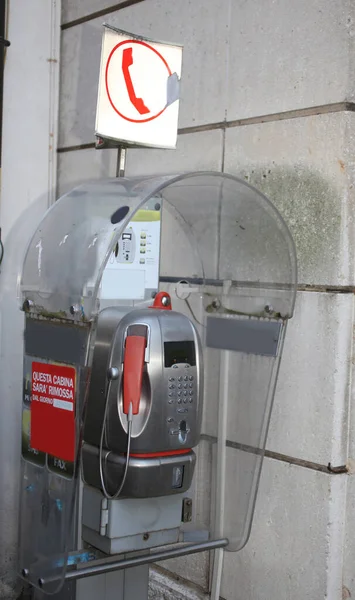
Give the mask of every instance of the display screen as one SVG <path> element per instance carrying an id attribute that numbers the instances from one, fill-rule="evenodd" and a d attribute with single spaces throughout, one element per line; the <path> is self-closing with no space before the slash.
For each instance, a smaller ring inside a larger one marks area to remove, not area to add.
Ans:
<path id="1" fill-rule="evenodd" d="M 164 353 L 165 367 L 170 367 L 175 364 L 179 363 L 183 363 L 188 364 L 192 366 L 196 366 L 195 343 L 192 341 L 183 341 L 179 342 L 164 342 Z"/>

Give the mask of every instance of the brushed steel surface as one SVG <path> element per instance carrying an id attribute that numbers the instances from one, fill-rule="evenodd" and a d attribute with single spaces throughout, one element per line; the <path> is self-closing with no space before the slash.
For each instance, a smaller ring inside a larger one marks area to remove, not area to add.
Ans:
<path id="1" fill-rule="evenodd" d="M 190 487 L 196 459 L 194 453 L 159 457 L 134 457 L 134 454 L 143 454 L 178 451 L 195 447 L 200 440 L 203 388 L 203 371 L 201 343 L 195 327 L 187 317 L 174 311 L 151 309 L 109 308 L 102 311 L 99 315 L 90 388 L 84 432 L 84 446 L 82 456 L 84 480 L 90 485 L 100 488 L 100 480 L 98 472 L 98 450 L 107 397 L 108 407 L 105 435 L 106 458 L 104 467 L 109 488 L 117 489 L 125 462 L 124 454 L 127 446 L 127 418 L 123 411 L 122 395 L 124 348 L 127 331 L 131 325 L 144 324 L 148 331 L 139 415 L 133 416 L 130 464 L 123 495 L 137 497 L 153 497 L 185 491 Z M 164 358 L 164 342 L 193 342 L 195 350 L 196 364 L 177 363 L 166 368 Z M 179 465 L 183 470 L 182 486 L 177 488 L 172 484 Z M 109 376 L 115 372 L 115 379 Z"/>

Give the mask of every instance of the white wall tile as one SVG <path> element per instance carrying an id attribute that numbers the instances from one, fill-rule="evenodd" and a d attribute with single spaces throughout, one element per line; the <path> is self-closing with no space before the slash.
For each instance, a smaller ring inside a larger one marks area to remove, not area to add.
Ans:
<path id="1" fill-rule="evenodd" d="M 176 150 L 138 149 L 128 149 L 126 161 L 126 175 L 128 176 L 170 173 L 177 173 L 187 171 L 201 171 L 205 170 L 220 171 L 222 162 L 223 133 L 219 130 L 205 132 L 179 135 Z"/>
<path id="2" fill-rule="evenodd" d="M 64 24 L 80 18 L 85 17 L 94 13 L 120 4 L 126 0 L 62 0 L 62 23 Z"/>
<path id="3" fill-rule="evenodd" d="M 228 120 L 267 114 L 343 101 L 353 98 L 354 89 L 352 48 L 354 32 L 354 4 L 346 0 L 312 0 L 264 0 L 260 2 L 233 0 L 231 4 L 229 47 L 229 90 L 227 116 Z"/>
<path id="4" fill-rule="evenodd" d="M 87 143 L 93 140 L 94 132 L 103 21 L 127 31 L 159 40 L 163 40 L 184 45 L 179 127 L 183 127 L 203 124 L 223 120 L 225 116 L 228 0 L 218 0 L 208 5 L 204 0 L 169 2 L 162 0 L 145 0 L 145 1 L 106 16 L 63 31 L 62 38 L 60 124 L 60 147 Z"/>
<path id="5" fill-rule="evenodd" d="M 344 563 L 343 581 L 344 589 L 344 598 L 353 598 L 355 595 L 355 573 L 354 569 L 355 557 L 355 541 L 354 537 L 355 521 L 355 476 L 353 474 L 348 477 L 347 490 L 346 519 L 345 528 L 344 551 L 343 549 Z"/>
<path id="6" fill-rule="evenodd" d="M 163 216 L 163 225 L 161 245 L 161 275 L 184 277 L 194 276 L 203 277 L 200 255 L 205 263 L 209 263 L 206 269 L 206 276 L 215 276 L 215 272 L 211 273 L 215 268 L 217 253 L 216 226 L 217 220 L 218 202 L 208 204 L 212 197 L 217 199 L 215 188 L 211 186 L 206 188 L 198 196 L 186 186 L 185 193 L 181 191 L 175 208 L 171 209 L 165 204 L 166 210 Z M 222 159 L 223 135 L 220 130 L 191 134 L 179 135 L 177 150 L 127 149 L 126 175 L 131 176 L 168 173 L 174 174 L 189 171 L 220 171 Z M 201 215 L 206 213 L 206 207 L 212 204 L 214 211 L 210 208 L 207 220 L 201 219 Z M 196 241 L 199 245 L 197 251 L 194 245 Z"/>
<path id="7" fill-rule="evenodd" d="M 224 569 L 221 596 L 227 600 L 314 600 L 324 598 L 336 600 L 341 598 L 342 577 L 342 556 L 338 544 L 343 532 L 341 520 L 346 483 L 346 475 L 333 476 L 272 460 L 266 459 L 263 467 L 253 526 L 249 542 L 242 551 L 235 553 L 225 553 Z"/>
<path id="8" fill-rule="evenodd" d="M 298 255 L 299 282 L 304 284 L 349 285 L 355 283 L 354 246 L 354 163 L 353 159 L 355 114 L 351 113 L 339 113 L 232 128 L 226 131 L 225 171 L 240 176 L 265 193 L 280 211 L 290 229 L 295 241 Z"/>
<path id="9" fill-rule="evenodd" d="M 83 182 L 88 180 L 115 177 L 116 173 L 117 159 L 117 149 L 111 149 L 98 150 L 92 149 L 84 149 L 75 151 L 59 153 L 58 158 L 58 187 L 57 196 L 59 197 L 68 192 L 73 188 Z"/>
<path id="10" fill-rule="evenodd" d="M 347 459 L 347 440 L 353 316 L 353 294 L 330 294 L 310 292 L 298 292 L 294 316 L 289 322 L 282 359 L 267 443 L 267 448 L 273 451 L 326 465 L 330 462 L 334 466 L 343 465 Z"/>

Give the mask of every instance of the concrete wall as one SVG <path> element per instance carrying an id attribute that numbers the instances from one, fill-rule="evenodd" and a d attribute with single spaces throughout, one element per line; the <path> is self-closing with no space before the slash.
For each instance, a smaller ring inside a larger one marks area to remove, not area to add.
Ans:
<path id="1" fill-rule="evenodd" d="M 60 0 L 33 0 L 28 3 L 21 0 L 11 0 L 8 4 L 9 12 L 7 36 L 11 43 L 6 54 L 4 74 L 4 86 L 0 220 L 5 251 L 0 271 L 0 505 L 0 599 L 11 600 L 17 597 L 19 587 L 17 577 L 19 475 L 20 471 L 20 448 L 23 347 L 23 319 L 17 299 L 17 280 L 26 246 L 30 235 L 43 213 L 55 198 L 57 153 L 57 114 L 59 87 Z"/>
<path id="2" fill-rule="evenodd" d="M 93 177 L 99 178 L 116 175 L 117 150 L 96 151 L 92 148 L 102 27 L 104 20 L 125 30 L 184 44 L 180 132 L 177 151 L 128 150 L 126 174 L 208 168 L 239 175 L 266 192 L 287 220 L 296 242 L 299 261 L 299 290 L 295 315 L 289 329 L 272 420 L 252 533 L 249 543 L 240 554 L 226 554 L 221 596 L 227 600 L 335 600 L 355 596 L 353 475 L 341 473 L 354 455 L 352 370 L 353 366 L 354 221 L 355 145 L 354 60 L 355 6 L 351 0 L 185 0 L 146 0 L 111 4 L 110 0 L 63 0 L 59 151 L 59 190 L 61 194 L 75 183 Z M 201 556 L 163 565 L 201 587 L 201 595 L 209 586 L 209 557 Z M 154 594 L 163 575 L 154 578 Z M 160 597 L 169 597 L 167 582 Z M 328 463 L 340 472 L 329 473 Z"/>

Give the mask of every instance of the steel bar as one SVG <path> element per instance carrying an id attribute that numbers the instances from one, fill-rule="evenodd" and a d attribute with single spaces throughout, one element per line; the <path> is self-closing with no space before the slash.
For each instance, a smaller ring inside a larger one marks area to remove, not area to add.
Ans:
<path id="1" fill-rule="evenodd" d="M 181 556 L 224 547 L 230 542 L 225 538 L 201 543 L 184 545 L 181 547 L 169 550 L 163 550 L 158 552 L 154 552 L 140 556 L 102 564 L 95 566 L 86 567 L 66 572 L 65 577 L 65 581 L 74 580 L 124 569 L 143 565 L 171 558 L 175 558 Z M 50 578 L 39 578 L 39 584 L 42 588 L 47 584 L 57 580 L 51 576 Z"/>

